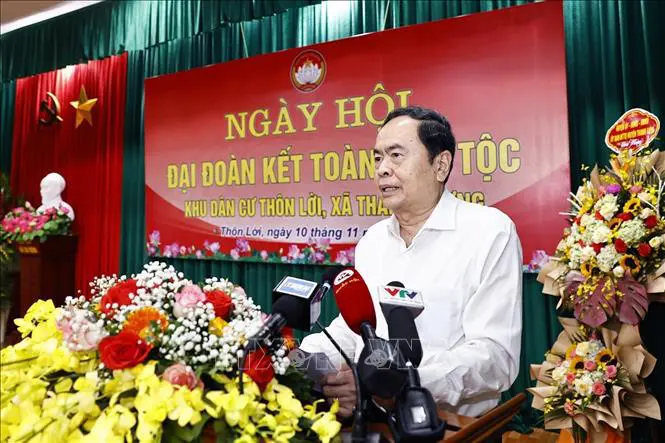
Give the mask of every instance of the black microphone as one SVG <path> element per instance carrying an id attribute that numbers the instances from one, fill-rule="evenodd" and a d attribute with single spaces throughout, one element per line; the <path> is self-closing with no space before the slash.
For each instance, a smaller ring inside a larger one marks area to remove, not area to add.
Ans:
<path id="1" fill-rule="evenodd" d="M 400 442 L 423 442 L 438 441 L 442 439 L 446 428 L 446 422 L 439 418 L 436 404 L 430 392 L 425 388 L 421 387 L 418 373 L 416 368 L 421 362 L 423 353 L 414 319 L 425 308 L 420 291 L 405 289 L 401 282 L 395 281 L 380 289 L 380 303 L 388 325 L 390 339 L 397 341 L 397 348 L 406 360 L 407 381 L 396 399 L 396 409 L 395 413 L 396 431 Z"/>
<path id="2" fill-rule="evenodd" d="M 413 366 L 418 367 L 422 358 L 422 347 L 414 320 L 422 311 L 424 307 L 421 293 L 417 290 L 405 289 L 404 284 L 398 281 L 394 281 L 385 286 L 379 288 L 379 302 L 388 325 L 389 339 L 397 344 L 401 353 L 405 360 L 411 362 Z"/>

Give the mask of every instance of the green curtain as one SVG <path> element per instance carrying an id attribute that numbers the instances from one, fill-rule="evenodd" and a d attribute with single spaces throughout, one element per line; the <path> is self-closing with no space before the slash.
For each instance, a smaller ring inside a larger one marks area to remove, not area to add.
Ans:
<path id="1" fill-rule="evenodd" d="M 576 188 L 586 174 L 580 171 L 581 165 L 606 165 L 610 152 L 604 144 L 605 133 L 611 124 L 625 111 L 634 107 L 643 107 L 665 120 L 665 51 L 662 46 L 665 41 L 665 28 L 662 23 L 665 18 L 665 3 L 658 1 L 615 1 L 564 1 L 565 31 L 566 39 L 570 144 L 572 185 Z M 657 143 L 653 146 L 664 150 L 663 142 Z"/>
<path id="2" fill-rule="evenodd" d="M 318 2 L 318 0 L 231 0 L 219 1 L 197 0 L 108 0 L 98 4 L 43 22 L 7 33 L 0 37 L 0 54 L 2 66 L 2 80 L 18 78 L 49 71 L 86 60 L 101 58 L 124 51 L 144 49 L 162 43 L 191 37 L 232 23 L 260 18 Z"/>
<path id="3" fill-rule="evenodd" d="M 15 91 L 15 80 L 0 83 L 0 114 L 3 118 L 0 118 L 0 172 L 10 174 L 11 166 L 11 158 L 13 134 L 14 113 Z"/>

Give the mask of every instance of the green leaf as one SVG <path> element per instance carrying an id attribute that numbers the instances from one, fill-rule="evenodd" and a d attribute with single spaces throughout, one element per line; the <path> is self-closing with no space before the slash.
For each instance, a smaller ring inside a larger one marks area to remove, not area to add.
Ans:
<path id="1" fill-rule="evenodd" d="M 214 428 L 216 435 L 216 443 L 225 443 L 231 440 L 231 433 L 229 428 L 225 420 L 222 418 L 215 421 L 214 424 Z"/>
<path id="2" fill-rule="evenodd" d="M 202 419 L 195 425 L 179 426 L 176 421 L 166 420 L 163 428 L 164 430 L 162 440 L 165 443 L 178 443 L 199 441 L 200 439 L 203 428 L 211 417 L 206 413 L 202 413 Z"/>

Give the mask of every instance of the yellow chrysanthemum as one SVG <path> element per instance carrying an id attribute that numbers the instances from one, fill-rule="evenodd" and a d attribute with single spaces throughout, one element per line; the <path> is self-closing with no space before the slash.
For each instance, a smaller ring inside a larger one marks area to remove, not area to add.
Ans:
<path id="1" fill-rule="evenodd" d="M 641 201 L 638 197 L 633 197 L 630 199 L 624 204 L 623 211 L 632 213 L 636 216 L 638 214 L 642 207 Z"/>
<path id="2" fill-rule="evenodd" d="M 613 354 L 609 349 L 605 348 L 606 349 L 602 349 L 596 356 L 595 359 L 597 364 L 606 364 L 613 360 L 614 359 L 614 355 Z"/>
<path id="3" fill-rule="evenodd" d="M 154 323 L 158 324 L 161 330 L 165 331 L 168 325 L 168 319 L 158 310 L 151 307 L 144 307 L 132 312 L 128 315 L 123 328 L 123 332 L 131 332 L 144 339 L 150 338 L 151 330 L 151 325 Z"/>
<path id="4" fill-rule="evenodd" d="M 630 272 L 634 276 L 640 272 L 641 268 L 639 261 L 635 256 L 630 254 L 626 254 L 619 259 L 619 264 L 623 267 L 625 271 Z"/>

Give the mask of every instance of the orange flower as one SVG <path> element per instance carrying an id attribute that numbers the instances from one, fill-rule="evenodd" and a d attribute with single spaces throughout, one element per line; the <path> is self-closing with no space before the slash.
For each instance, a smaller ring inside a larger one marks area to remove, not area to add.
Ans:
<path id="1" fill-rule="evenodd" d="M 130 313 L 128 316 L 122 331 L 125 332 L 131 332 L 146 340 L 151 332 L 151 326 L 153 322 L 157 324 L 163 332 L 165 331 L 168 325 L 168 321 L 164 315 L 157 309 L 150 307 L 144 307 Z"/>

